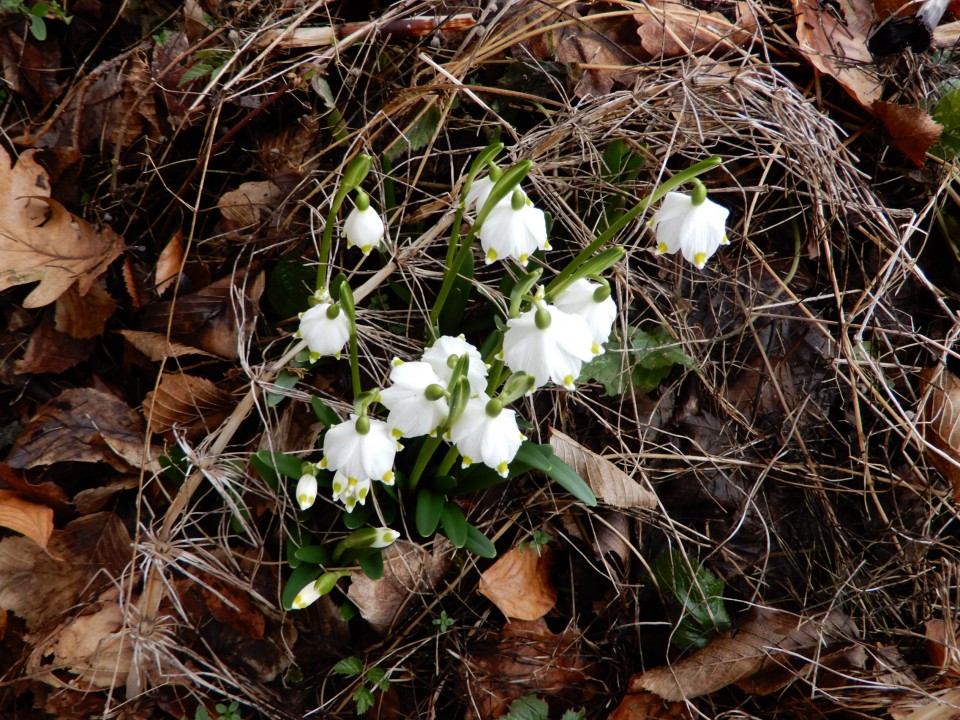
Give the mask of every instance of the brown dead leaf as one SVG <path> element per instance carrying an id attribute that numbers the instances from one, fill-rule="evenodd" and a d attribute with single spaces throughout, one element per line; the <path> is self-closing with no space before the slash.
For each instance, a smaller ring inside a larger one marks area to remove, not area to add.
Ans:
<path id="1" fill-rule="evenodd" d="M 6 151 L 0 147 L 0 204 L 4 209 L 0 222 L 0 291 L 16 285 L 37 282 L 41 283 L 25 298 L 24 306 L 30 308 L 41 307 L 55 301 L 76 281 L 81 295 L 87 293 L 93 282 L 122 251 L 123 241 L 107 226 L 99 233 L 83 220 L 71 214 L 61 205 L 50 198 L 47 174 L 34 159 L 35 150 L 25 151 L 13 167 Z"/>
<path id="2" fill-rule="evenodd" d="M 924 698 L 910 697 L 891 706 L 888 711 L 892 720 L 956 720 L 960 715 L 960 688 L 952 688 L 933 693 Z"/>
<path id="3" fill-rule="evenodd" d="M 118 305 L 99 281 L 91 285 L 86 295 L 81 295 L 77 286 L 73 285 L 57 299 L 55 307 L 56 330 L 76 339 L 90 339 L 102 335 L 107 321 Z"/>
<path id="4" fill-rule="evenodd" d="M 637 691 L 631 687 L 625 695 L 620 705 L 608 716 L 608 720 L 694 720 L 694 713 L 688 706 L 686 702 L 668 702 L 654 693 Z"/>
<path id="5" fill-rule="evenodd" d="M 222 195 L 217 204 L 222 216 L 224 225 L 227 229 L 237 230 L 254 226 L 266 219 L 276 206 L 286 195 L 285 191 L 271 181 L 259 181 L 245 182 L 238 188 Z"/>
<path id="6" fill-rule="evenodd" d="M 215 429 L 226 416 L 235 404 L 230 395 L 220 389 L 209 380 L 180 373 L 164 373 L 156 390 L 148 393 L 143 404 L 143 414 L 150 424 L 151 432 L 162 433 L 176 427 L 187 431 L 198 430 L 208 433 Z"/>
<path id="7" fill-rule="evenodd" d="M 817 70 L 836 79 L 843 88 L 866 109 L 870 110 L 874 102 L 880 100 L 883 89 L 866 42 L 876 18 L 870 0 L 837 0 L 829 5 L 818 0 L 792 0 L 797 22 L 797 40 L 802 52 Z"/>
<path id="8" fill-rule="evenodd" d="M 55 326 L 55 314 L 50 308 L 43 312 L 39 322 L 30 337 L 24 356 L 14 364 L 14 373 L 19 374 L 40 374 L 44 373 L 57 374 L 63 372 L 88 359 L 95 348 L 94 340 L 78 340 L 57 330 Z"/>
<path id="9" fill-rule="evenodd" d="M 557 591 L 550 579 L 550 563 L 549 547 L 545 546 L 538 550 L 525 546 L 509 550 L 481 575 L 478 592 L 488 598 L 509 619 L 536 620 L 542 617 L 556 605 Z"/>
<path id="10" fill-rule="evenodd" d="M 258 140 L 257 149 L 257 156 L 269 179 L 282 186 L 286 186 L 286 179 L 292 177 L 303 178 L 320 162 L 315 150 L 320 130 L 320 116 L 314 113 L 300 117 L 296 122 Z"/>
<path id="11" fill-rule="evenodd" d="M 952 620 L 938 619 L 926 621 L 925 626 L 926 649 L 933 665 L 943 671 L 955 676 L 960 676 L 960 639 Z"/>
<path id="12" fill-rule="evenodd" d="M 62 530 L 54 530 L 45 550 L 26 537 L 10 537 L 0 541 L 0 609 L 9 610 L 25 620 L 29 632 L 37 632 L 60 615 L 72 609 L 83 597 L 94 597 L 116 579 L 130 560 L 130 538 L 122 521 L 112 513 L 101 513 L 81 518 L 70 523 Z"/>
<path id="13" fill-rule="evenodd" d="M 208 357 L 217 357 L 211 353 L 181 343 L 169 341 L 164 335 L 158 333 L 128 330 L 121 330 L 120 334 L 136 349 L 152 361 L 160 361 L 166 358 L 171 358 L 189 355 L 200 355 Z"/>
<path id="14" fill-rule="evenodd" d="M 503 715 L 512 701 L 522 696 L 533 693 L 563 702 L 568 707 L 583 705 L 595 695 L 597 687 L 593 679 L 595 665 L 579 652 L 582 634 L 577 628 L 571 627 L 558 634 L 552 633 L 542 618 L 532 622 L 516 620 L 508 622 L 498 636 L 491 635 L 493 645 L 486 647 L 472 647 L 467 661 L 469 670 L 466 674 L 466 691 L 470 698 L 468 718 L 495 718 Z"/>
<path id="15" fill-rule="evenodd" d="M 398 618 L 414 594 L 431 593 L 450 566 L 450 544 L 437 542 L 432 553 L 420 545 L 404 540 L 399 540 L 383 551 L 384 573 L 380 580 L 372 580 L 359 570 L 353 571 L 350 586 L 347 593 L 348 597 L 357 607 L 361 615 L 377 633 L 385 633 Z"/>
<path id="16" fill-rule="evenodd" d="M 17 438 L 7 460 L 10 467 L 22 469 L 62 462 L 107 462 L 116 469 L 122 471 L 140 467 L 144 462 L 144 444 L 143 423 L 138 413 L 113 395 L 90 388 L 78 388 L 67 390 L 40 408 Z"/>
<path id="17" fill-rule="evenodd" d="M 674 664 L 650 670 L 635 678 L 637 686 L 674 702 L 711 693 L 763 671 L 791 664 L 800 655 L 810 655 L 822 647 L 855 636 L 856 628 L 849 617 L 835 610 L 818 620 L 800 618 L 793 614 L 765 608 L 755 608 L 735 630 L 717 636 L 709 644 Z"/>
<path id="18" fill-rule="evenodd" d="M 18 496 L 15 492 L 7 490 L 0 490 L 0 526 L 13 530 L 31 539 L 41 547 L 46 547 L 53 529 L 53 512 L 51 508 L 26 501 Z"/>
<path id="19" fill-rule="evenodd" d="M 650 2 L 633 14 L 639 26 L 637 31 L 644 49 L 654 57 L 678 57 L 715 51 L 726 52 L 754 41 L 754 34 L 745 27 L 733 23 L 719 13 L 703 11 L 674 2 Z"/>
<path id="20" fill-rule="evenodd" d="M 626 473 L 609 461 L 585 447 L 572 438 L 555 429 L 551 429 L 550 444 L 558 458 L 570 465 L 589 484 L 595 495 L 609 505 L 620 508 L 655 508 L 657 504 L 657 496 L 644 488 Z"/>
<path id="21" fill-rule="evenodd" d="M 877 100 L 873 105 L 872 111 L 884 124 L 894 145 L 916 165 L 921 168 L 926 162 L 926 153 L 938 139 L 943 130 L 943 126 L 935 121 L 926 111 L 918 107 L 909 107 Z"/>
<path id="22" fill-rule="evenodd" d="M 155 288 L 158 296 L 162 297 L 168 288 L 172 286 L 182 270 L 184 259 L 184 249 L 182 239 L 182 233 L 178 230 L 163 249 L 158 259 L 155 274 Z"/>
<path id="23" fill-rule="evenodd" d="M 925 393 L 930 386 L 926 404 L 921 409 L 922 426 L 924 435 L 928 442 L 943 453 L 928 452 L 927 456 L 931 464 L 944 475 L 954 489 L 954 500 L 960 504 L 960 378 L 943 368 L 927 368 L 920 372 L 921 385 Z"/>

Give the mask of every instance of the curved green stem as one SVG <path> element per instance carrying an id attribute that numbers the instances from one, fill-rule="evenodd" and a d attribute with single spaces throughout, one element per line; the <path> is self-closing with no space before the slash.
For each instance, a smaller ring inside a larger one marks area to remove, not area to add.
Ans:
<path id="1" fill-rule="evenodd" d="M 440 476 L 448 475 L 454 463 L 460 454 L 455 447 L 451 446 L 448 451 L 437 470 L 437 475 Z"/>
<path id="2" fill-rule="evenodd" d="M 415 491 L 421 477 L 429 461 L 440 444 L 442 440 L 439 433 L 435 436 L 428 436 L 421 447 L 413 467 L 408 478 L 409 491 L 411 494 Z"/>

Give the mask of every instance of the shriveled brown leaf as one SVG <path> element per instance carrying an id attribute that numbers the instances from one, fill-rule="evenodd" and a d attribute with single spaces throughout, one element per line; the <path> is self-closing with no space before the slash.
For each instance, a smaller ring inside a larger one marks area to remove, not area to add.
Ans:
<path id="1" fill-rule="evenodd" d="M 217 357 L 211 353 L 182 343 L 170 341 L 163 335 L 158 333 L 130 330 L 121 330 L 120 333 L 134 348 L 153 361 L 159 361 L 165 358 L 171 358 L 189 355 L 200 355 L 208 357 Z"/>
<path id="2" fill-rule="evenodd" d="M 608 716 L 608 720 L 694 720 L 694 714 L 686 702 L 669 702 L 654 693 L 633 690 L 632 686 L 618 707 Z"/>
<path id="3" fill-rule="evenodd" d="M 320 125 L 320 116 L 314 113 L 299 118 L 296 122 L 275 133 L 269 134 L 258 141 L 257 150 L 258 159 L 268 173 L 269 179 L 280 185 L 284 184 L 287 177 L 305 177 L 318 163 L 318 157 L 315 151 Z"/>
<path id="4" fill-rule="evenodd" d="M 870 0 L 838 0 L 829 7 L 817 0 L 792 0 L 797 22 L 797 40 L 802 52 L 817 70 L 834 78 L 865 109 L 870 110 L 874 102 L 881 99 L 883 88 L 866 42 L 876 18 Z M 839 13 L 830 9 L 834 4 L 839 7 Z"/>
<path id="5" fill-rule="evenodd" d="M 94 282 L 83 296 L 76 285 L 71 286 L 66 292 L 57 299 L 55 307 L 55 323 L 58 331 L 76 339 L 91 339 L 103 334 L 106 323 L 118 305 L 100 282 Z"/>
<path id="6" fill-rule="evenodd" d="M 90 388 L 78 388 L 67 390 L 40 408 L 17 438 L 7 460 L 10 466 L 16 468 L 28 468 L 62 462 L 106 462 L 121 471 L 144 464 L 144 438 L 143 423 L 138 413 L 113 395 Z"/>
<path id="7" fill-rule="evenodd" d="M 117 578 L 130 559 L 130 538 L 122 521 L 113 513 L 100 513 L 75 520 L 61 530 L 54 530 L 45 549 L 26 537 L 11 537 L 0 540 L 0 609 L 9 610 L 25 620 L 29 632 L 36 632 L 58 616 L 74 608 L 81 598 L 95 596 Z"/>
<path id="8" fill-rule="evenodd" d="M 24 307 L 41 307 L 53 302 L 77 281 L 81 294 L 86 294 L 93 282 L 122 251 L 124 241 L 106 226 L 100 233 L 83 220 L 71 214 L 60 204 L 49 197 L 49 184 L 46 172 L 33 158 L 38 151 L 30 150 L 22 154 L 14 166 L 6 150 L 0 147 L 0 204 L 4 209 L 0 222 L 0 291 L 22 284 L 40 281 L 24 301 Z"/>
<path id="9" fill-rule="evenodd" d="M 375 581 L 370 579 L 360 570 L 353 571 L 350 586 L 347 593 L 348 597 L 357 607 L 361 615 L 377 633 L 385 633 L 400 616 L 406 606 L 416 594 L 431 593 L 450 566 L 450 546 L 445 543 L 437 543 L 432 553 L 425 548 L 409 541 L 399 540 L 383 551 L 384 573 L 382 579 Z"/>
<path id="10" fill-rule="evenodd" d="M 171 238 L 161 252 L 157 262 L 155 274 L 155 288 L 158 296 L 163 296 L 167 289 L 171 287 L 180 273 L 183 266 L 184 254 L 184 248 L 182 240 L 182 233 L 178 230 Z"/>
<path id="11" fill-rule="evenodd" d="M 520 697 L 531 693 L 564 701 L 570 707 L 586 704 L 598 690 L 593 680 L 597 667 L 579 651 L 582 634 L 576 627 L 570 627 L 558 634 L 551 632 L 542 618 L 535 621 L 514 620 L 507 623 L 498 636 L 491 635 L 491 645 L 471 648 L 468 660 L 470 671 L 466 676 L 466 690 L 471 699 L 467 718 L 494 718 L 503 715 L 511 702 Z"/>
<path id="12" fill-rule="evenodd" d="M 722 52 L 746 45 L 753 41 L 755 35 L 746 28 L 730 21 L 720 13 L 703 11 L 675 2 L 648 2 L 633 15 L 639 26 L 637 31 L 644 49 L 654 57 L 678 57 L 718 50 Z"/>
<path id="13" fill-rule="evenodd" d="M 941 670 L 955 676 L 960 676 L 960 640 L 954 623 L 945 619 L 932 619 L 925 622 L 925 645 L 932 664 Z"/>
<path id="14" fill-rule="evenodd" d="M 235 404 L 230 395 L 205 378 L 191 376 L 181 373 L 165 373 L 161 378 L 158 389 L 147 394 L 143 404 L 143 415 L 149 420 L 151 432 L 162 433 L 176 427 L 190 430 L 199 429 L 208 433 L 217 427 Z"/>
<path id="15" fill-rule="evenodd" d="M 944 475 L 953 488 L 955 501 L 960 503 L 960 378 L 943 368 L 927 368 L 920 372 L 921 383 L 925 393 L 929 385 L 929 391 L 926 404 L 921 409 L 922 426 L 925 438 L 945 455 L 928 451 L 927 456 L 931 464 Z"/>
<path id="16" fill-rule="evenodd" d="M 525 546 L 509 550 L 481 575 L 478 592 L 486 597 L 509 619 L 534 620 L 541 618 L 555 606 L 558 592 L 549 578 L 550 564 L 549 547 L 545 546 L 538 551 L 533 548 Z"/>
<path id="17" fill-rule="evenodd" d="M 873 105 L 872 111 L 884 124 L 893 143 L 906 157 L 920 168 L 926 163 L 926 154 L 939 137 L 943 130 L 943 126 L 935 121 L 926 111 L 918 107 L 910 107 L 877 100 Z"/>
<path id="18" fill-rule="evenodd" d="M 222 195 L 217 204 L 222 216 L 225 226 L 233 230 L 255 226 L 264 220 L 284 197 L 286 193 L 271 180 L 245 182 L 236 189 Z"/>
<path id="19" fill-rule="evenodd" d="M 41 547 L 46 547 L 54 528 L 53 521 L 53 510 L 48 507 L 29 502 L 23 499 L 15 492 L 8 490 L 0 490 L 0 526 L 8 528 L 31 539 Z"/>
<path id="20" fill-rule="evenodd" d="M 653 508 L 657 506 L 657 498 L 655 494 L 645 489 L 626 473 L 613 464 L 558 430 L 551 429 L 550 444 L 558 458 L 570 465 L 589 484 L 595 495 L 609 505 L 620 508 Z"/>
<path id="21" fill-rule="evenodd" d="M 832 611 L 820 619 L 800 618 L 793 614 L 765 608 L 755 608 L 735 630 L 717 636 L 705 647 L 684 658 L 675 664 L 650 670 L 635 678 L 637 686 L 671 701 L 679 701 L 711 693 L 762 671 L 794 663 L 799 655 L 808 656 L 823 646 L 855 636 L 856 629 L 851 619 L 839 611 Z"/>
<path id="22" fill-rule="evenodd" d="M 56 374 L 63 372 L 88 359 L 95 348 L 94 340 L 79 340 L 57 330 L 53 311 L 48 309 L 43 311 L 40 321 L 32 333 L 23 357 L 15 362 L 14 369 L 15 374 L 41 374 L 45 373 Z"/>

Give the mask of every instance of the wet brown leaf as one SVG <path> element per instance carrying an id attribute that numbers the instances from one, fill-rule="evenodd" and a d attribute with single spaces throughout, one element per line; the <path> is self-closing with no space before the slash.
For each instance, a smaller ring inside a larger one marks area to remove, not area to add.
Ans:
<path id="1" fill-rule="evenodd" d="M 20 284 L 40 282 L 24 300 L 24 307 L 34 308 L 53 303 L 76 281 L 81 295 L 86 294 L 95 280 L 122 251 L 123 241 L 107 226 L 99 233 L 83 220 L 73 215 L 57 202 L 49 198 L 49 185 L 47 174 L 34 159 L 35 150 L 25 151 L 14 166 L 6 151 L 0 147 L 0 205 L 5 209 L 0 221 L 0 291 Z"/>
<path id="2" fill-rule="evenodd" d="M 55 326 L 55 314 L 49 309 L 44 311 L 40 321 L 32 333 L 23 358 L 15 362 L 14 369 L 15 374 L 40 374 L 44 373 L 57 374 L 63 372 L 88 359 L 96 346 L 92 340 L 78 340 L 57 330 Z"/>
<path id="3" fill-rule="evenodd" d="M 543 546 L 538 553 L 533 547 L 512 548 L 481 575 L 478 592 L 488 598 L 509 619 L 536 620 L 542 617 L 556 605 L 557 592 L 550 578 L 550 564 L 549 547 Z"/>
<path id="4" fill-rule="evenodd" d="M 797 22 L 797 40 L 802 52 L 817 70 L 836 79 L 843 88 L 866 109 L 870 110 L 874 102 L 880 100 L 883 88 L 875 70 L 873 59 L 865 43 L 876 18 L 870 0 L 837 0 L 833 4 L 822 3 L 817 0 L 792 0 Z"/>
<path id="5" fill-rule="evenodd" d="M 895 147 L 920 168 L 926 163 L 926 154 L 937 140 L 943 130 L 943 126 L 935 121 L 926 111 L 918 107 L 909 107 L 887 102 L 878 101 L 873 104 L 872 111 L 884 124 Z"/>
<path id="6" fill-rule="evenodd" d="M 630 476 L 615 465 L 558 430 L 552 428 L 549 442 L 558 458 L 570 465 L 589 484 L 595 495 L 609 505 L 620 508 L 653 508 L 657 506 L 657 496 L 644 488 Z"/>
<path id="7" fill-rule="evenodd" d="M 184 250 L 181 231 L 177 231 L 162 250 L 158 259 L 155 274 L 155 288 L 158 296 L 163 296 L 167 289 L 174 284 L 182 269 L 184 258 Z"/>
<path id="8" fill-rule="evenodd" d="M 107 321 L 116 309 L 117 304 L 100 282 L 94 282 L 86 294 L 81 295 L 76 285 L 72 285 L 66 292 L 57 299 L 55 307 L 56 330 L 76 339 L 89 339 L 102 335 Z"/>
<path id="9" fill-rule="evenodd" d="M 8 490 L 0 490 L 0 526 L 8 528 L 31 539 L 41 547 L 46 547 L 53 529 L 53 510 L 48 507 L 29 502 L 23 499 L 15 492 Z"/>
<path id="10" fill-rule="evenodd" d="M 634 678 L 638 687 L 657 694 L 668 701 L 679 701 L 711 693 L 763 671 L 791 664 L 800 655 L 808 655 L 822 647 L 855 635 L 856 629 L 851 619 L 837 610 L 818 620 L 800 618 L 793 614 L 765 608 L 755 608 L 735 630 L 717 636 L 706 646 L 672 665 L 653 669 Z"/>
<path id="11" fill-rule="evenodd" d="M 168 340 L 164 335 L 158 333 L 129 330 L 121 330 L 120 334 L 136 349 L 152 361 L 159 361 L 165 358 L 171 358 L 189 355 L 200 355 L 208 357 L 217 357 L 213 354 L 185 344 Z"/>
<path id="12" fill-rule="evenodd" d="M 137 412 L 113 395 L 90 388 L 68 389 L 39 409 L 17 438 L 7 460 L 11 467 L 23 469 L 62 462 L 106 462 L 121 471 L 143 465 L 144 445 L 143 423 Z"/>
<path id="13" fill-rule="evenodd" d="M 189 431 L 201 430 L 208 434 L 219 425 L 235 404 L 230 395 L 218 388 L 209 380 L 180 373 L 166 373 L 162 376 L 158 389 L 147 394 L 143 404 L 143 414 L 150 424 L 151 432 L 162 433 L 176 427 Z"/>
<path id="14" fill-rule="evenodd" d="M 348 597 L 357 607 L 361 615 L 377 633 L 386 633 L 414 596 L 420 593 L 431 593 L 450 566 L 449 544 L 437 543 L 432 553 L 423 547 L 409 541 L 399 540 L 383 551 L 384 573 L 380 580 L 371 580 L 359 569 L 352 573 L 350 586 L 347 593 Z"/>
<path id="15" fill-rule="evenodd" d="M 947 370 L 940 368 L 927 368 L 920 372 L 921 386 L 926 393 L 929 386 L 929 392 L 925 406 L 921 408 L 921 416 L 924 435 L 928 442 L 943 453 L 928 452 L 927 456 L 930 463 L 943 474 L 953 487 L 955 501 L 960 503 L 960 378 Z"/>
<path id="16" fill-rule="evenodd" d="M 654 2 L 647 4 L 633 15 L 639 26 L 637 31 L 644 49 L 654 57 L 679 57 L 691 54 L 700 54 L 716 50 L 723 52 L 753 42 L 754 34 L 745 27 L 732 22 L 719 13 L 713 12 L 708 13 L 676 2 Z"/>

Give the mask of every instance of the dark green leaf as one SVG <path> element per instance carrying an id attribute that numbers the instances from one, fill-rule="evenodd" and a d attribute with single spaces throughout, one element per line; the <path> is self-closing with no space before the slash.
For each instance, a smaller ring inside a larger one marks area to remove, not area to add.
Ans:
<path id="1" fill-rule="evenodd" d="M 548 720 L 549 709 L 546 702 L 534 695 L 530 694 L 515 700 L 511 703 L 507 714 L 503 716 L 504 720 Z"/>
<path id="2" fill-rule="evenodd" d="M 354 694 L 353 699 L 356 704 L 356 713 L 362 715 L 372 708 L 375 703 L 373 694 L 371 690 L 364 686 L 361 686 Z"/>
<path id="3" fill-rule="evenodd" d="M 418 533 L 423 537 L 430 537 L 435 534 L 445 503 L 445 499 L 443 495 L 436 493 L 425 487 L 421 487 L 418 493 L 416 502 L 415 523 Z"/>
<path id="4" fill-rule="evenodd" d="M 359 657 L 351 656 L 340 661 L 333 667 L 333 673 L 351 677 L 360 675 L 364 669 L 363 661 Z"/>
<path id="5" fill-rule="evenodd" d="M 358 558 L 358 562 L 361 568 L 370 580 L 378 580 L 383 576 L 384 568 L 382 554 L 378 549 L 376 551 L 369 553 Z"/>
<path id="6" fill-rule="evenodd" d="M 473 553 L 481 557 L 488 558 L 492 558 L 496 557 L 496 549 L 494 544 L 481 531 L 471 524 L 468 524 L 467 531 L 467 539 L 464 548 Z"/>
<path id="7" fill-rule="evenodd" d="M 274 384 L 285 389 L 293 389 L 299 380 L 298 376 L 285 370 L 274 379 Z M 286 397 L 281 393 L 269 392 L 267 395 L 267 403 L 268 407 L 275 407 Z"/>
<path id="8" fill-rule="evenodd" d="M 539 445 L 528 442 L 524 442 L 517 454 L 517 459 L 544 473 L 577 499 L 589 506 L 596 506 L 597 500 L 589 486 L 567 463 L 554 456 L 552 448 L 548 445 Z"/>
<path id="9" fill-rule="evenodd" d="M 296 317 L 299 313 L 307 310 L 309 306 L 308 299 L 312 295 L 317 273 L 315 268 L 309 267 L 299 258 L 288 260 L 282 260 L 268 273 L 266 285 L 266 293 L 268 302 L 278 317 L 286 319 Z"/>
<path id="10" fill-rule="evenodd" d="M 456 335 L 461 332 L 460 328 L 469 299 L 473 289 L 474 265 L 473 253 L 467 253 L 463 255 L 456 277 L 452 285 L 449 293 L 438 317 L 438 324 L 442 334 Z"/>
<path id="11" fill-rule="evenodd" d="M 310 545 L 297 548 L 294 553 L 297 560 L 320 566 L 326 566 L 332 564 L 332 559 L 329 549 L 323 546 L 317 545 Z"/>
<path id="12" fill-rule="evenodd" d="M 714 635 L 729 628 L 731 621 L 723 601 L 724 583 L 709 570 L 701 567 L 695 560 L 690 560 L 681 552 L 669 550 L 662 552 L 650 566 L 655 581 L 667 600 L 671 614 L 677 624 L 670 640 L 674 645 L 682 649 L 701 647 L 707 644 Z"/>
<path id="13" fill-rule="evenodd" d="M 276 481 L 277 473 L 287 478 L 299 480 L 301 474 L 302 460 L 294 456 L 265 450 L 261 450 L 250 456 L 251 463 L 261 476 L 266 480 L 272 480 Z"/>
<path id="14" fill-rule="evenodd" d="M 393 146 L 387 156 L 392 161 L 407 150 L 416 151 L 427 145 L 437 132 L 440 120 L 440 110 L 432 103 L 420 116 L 406 133 L 405 137 Z"/>
<path id="15" fill-rule="evenodd" d="M 445 534 L 457 548 L 463 548 L 467 541 L 468 533 L 468 524 L 461 508 L 453 503 L 447 502 L 445 505 L 441 514 L 440 520 Z"/>
<path id="16" fill-rule="evenodd" d="M 372 510 L 365 505 L 357 505 L 352 512 L 346 513 L 342 516 L 342 520 L 345 526 L 351 530 L 355 530 L 366 525 Z"/>
<path id="17" fill-rule="evenodd" d="M 939 144 L 944 148 L 947 157 L 955 157 L 960 154 L 960 88 L 955 88 L 943 95 L 932 114 L 933 119 L 944 127 L 938 139 Z"/>
<path id="18" fill-rule="evenodd" d="M 312 408 L 317 418 L 328 428 L 332 426 L 340 423 L 340 419 L 338 415 L 318 397 L 312 396 L 310 402 Z"/>

